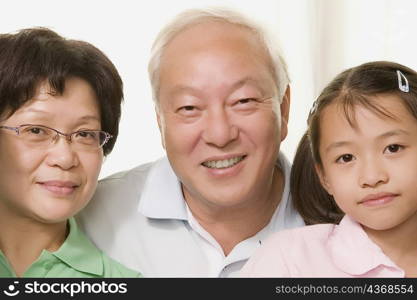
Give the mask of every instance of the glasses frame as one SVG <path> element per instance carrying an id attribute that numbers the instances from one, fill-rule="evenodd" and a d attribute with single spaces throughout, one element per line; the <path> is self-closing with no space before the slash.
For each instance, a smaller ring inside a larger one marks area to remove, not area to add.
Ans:
<path id="1" fill-rule="evenodd" d="M 103 147 L 113 136 L 110 134 L 104 131 L 100 130 L 80 130 L 69 133 L 65 133 L 61 132 L 60 131 L 50 127 L 44 125 L 32 124 L 23 124 L 15 127 L 0 125 L 0 129 L 5 129 L 15 131 L 16 135 L 20 135 L 20 129 L 23 127 L 28 126 L 41 127 L 49 129 L 55 132 L 57 136 L 53 137 L 51 141 L 57 140 L 60 136 L 62 136 L 70 143 L 72 143 L 72 136 L 75 134 L 82 132 L 95 132 L 100 133 L 100 132 L 105 134 L 105 138 L 103 142 L 97 149 L 99 149 Z"/>

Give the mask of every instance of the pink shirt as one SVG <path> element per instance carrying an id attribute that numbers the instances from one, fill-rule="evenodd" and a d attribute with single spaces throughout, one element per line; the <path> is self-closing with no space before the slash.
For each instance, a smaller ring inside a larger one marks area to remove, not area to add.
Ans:
<path id="1" fill-rule="evenodd" d="M 240 272 L 240 277 L 404 277 L 405 273 L 402 269 L 395 265 L 367 235 L 359 224 L 346 215 L 338 225 L 329 224 L 312 225 L 278 232 L 269 237 L 263 245 L 258 248 Z"/>

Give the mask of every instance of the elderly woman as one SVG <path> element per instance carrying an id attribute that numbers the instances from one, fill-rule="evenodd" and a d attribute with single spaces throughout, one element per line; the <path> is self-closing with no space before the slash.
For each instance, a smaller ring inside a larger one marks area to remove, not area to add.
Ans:
<path id="1" fill-rule="evenodd" d="M 135 277 L 140 275 L 111 259 L 93 245 L 77 226 L 73 216 L 85 206 L 93 195 L 104 156 L 111 152 L 117 137 L 121 102 L 123 97 L 122 82 L 116 68 L 101 51 L 86 42 L 65 39 L 49 29 L 35 28 L 20 31 L 15 34 L 0 34 L 0 254 L 0 277 Z"/>

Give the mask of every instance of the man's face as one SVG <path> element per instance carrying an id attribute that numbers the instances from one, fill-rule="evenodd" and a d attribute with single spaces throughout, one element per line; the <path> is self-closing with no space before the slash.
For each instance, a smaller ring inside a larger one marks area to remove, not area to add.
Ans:
<path id="1" fill-rule="evenodd" d="M 277 110 L 277 115 L 273 111 L 273 105 L 278 96 L 267 55 L 255 37 L 246 29 L 228 24 L 209 22 L 192 27 L 180 33 L 168 44 L 161 60 L 158 120 L 168 158 L 175 172 L 181 181 L 186 200 L 204 202 L 207 206 L 224 207 L 244 205 L 261 198 L 271 186 L 280 143 L 286 137 L 289 102 L 288 96 Z"/>

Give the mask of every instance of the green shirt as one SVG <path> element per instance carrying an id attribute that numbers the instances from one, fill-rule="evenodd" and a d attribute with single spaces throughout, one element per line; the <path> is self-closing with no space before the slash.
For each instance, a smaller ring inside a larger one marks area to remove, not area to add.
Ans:
<path id="1" fill-rule="evenodd" d="M 57 251 L 50 252 L 44 249 L 39 257 L 25 272 L 22 277 L 39 277 L 86 278 L 126 277 L 141 277 L 141 274 L 122 265 L 109 257 L 95 246 L 78 227 L 74 218 L 70 218 L 69 223 L 70 229 L 69 234 L 65 241 Z M 16 277 L 15 273 L 11 267 L 3 253 L 0 250 L 0 277 Z"/>

